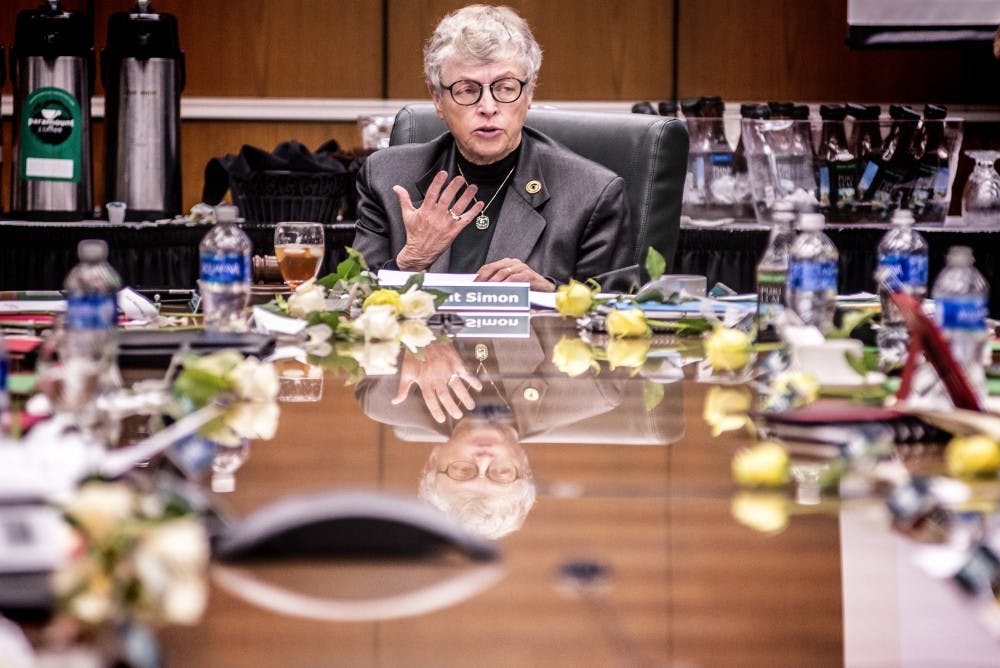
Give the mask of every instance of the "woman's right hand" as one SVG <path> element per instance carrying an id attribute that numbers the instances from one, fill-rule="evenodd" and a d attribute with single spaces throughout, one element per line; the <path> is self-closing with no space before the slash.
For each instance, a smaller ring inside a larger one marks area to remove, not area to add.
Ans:
<path id="1" fill-rule="evenodd" d="M 467 185 L 462 176 L 456 176 L 445 186 L 449 174 L 442 170 L 433 179 L 419 208 L 414 206 L 407 190 L 398 184 L 392 188 L 399 198 L 406 235 L 406 243 L 395 259 L 400 271 L 421 271 L 427 269 L 451 244 L 460 231 L 474 219 L 484 208 L 484 203 L 475 199 L 476 185 Z"/>

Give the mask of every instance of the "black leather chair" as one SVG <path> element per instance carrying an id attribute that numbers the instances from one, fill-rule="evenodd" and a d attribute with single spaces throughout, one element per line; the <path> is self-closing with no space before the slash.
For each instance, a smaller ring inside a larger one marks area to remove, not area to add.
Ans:
<path id="1" fill-rule="evenodd" d="M 678 119 L 641 114 L 589 112 L 531 108 L 527 114 L 525 125 L 541 132 L 582 156 L 607 167 L 624 178 L 627 188 L 628 203 L 636 231 L 634 261 L 643 267 L 647 247 L 653 246 L 666 258 L 668 271 L 672 268 L 678 241 L 683 188 L 687 169 L 688 137 L 685 125 Z M 407 105 L 396 116 L 390 140 L 391 145 L 430 141 L 447 130 L 430 102 Z"/>

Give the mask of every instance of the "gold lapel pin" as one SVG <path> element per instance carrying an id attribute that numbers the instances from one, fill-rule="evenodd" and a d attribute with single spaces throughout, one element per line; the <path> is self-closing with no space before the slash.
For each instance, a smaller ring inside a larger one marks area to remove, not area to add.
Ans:
<path id="1" fill-rule="evenodd" d="M 526 192 L 530 194 L 536 194 L 541 190 L 542 186 L 540 181 L 536 180 L 531 180 L 525 184 L 525 188 Z"/>

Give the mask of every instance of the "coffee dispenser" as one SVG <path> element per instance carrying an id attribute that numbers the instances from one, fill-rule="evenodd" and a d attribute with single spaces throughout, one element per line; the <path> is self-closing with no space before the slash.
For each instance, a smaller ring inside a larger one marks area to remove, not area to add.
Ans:
<path id="1" fill-rule="evenodd" d="M 36 9 L 19 12 L 16 22 L 14 43 L 11 53 L 10 73 L 14 92 L 11 209 L 13 215 L 29 219 L 79 220 L 92 214 L 92 175 L 90 106 L 94 72 L 94 59 L 91 30 L 85 16 L 80 13 L 63 10 L 59 0 L 49 0 Z"/>
<path id="2" fill-rule="evenodd" d="M 126 218 L 130 220 L 146 220 L 172 217 L 181 211 L 180 121 L 180 95 L 185 83 L 184 53 L 180 51 L 176 18 L 169 14 L 154 12 L 148 1 L 139 0 L 132 12 L 116 12 L 109 18 L 107 47 L 101 56 L 101 77 L 106 92 L 105 171 L 105 202 L 120 201 L 127 205 Z"/>

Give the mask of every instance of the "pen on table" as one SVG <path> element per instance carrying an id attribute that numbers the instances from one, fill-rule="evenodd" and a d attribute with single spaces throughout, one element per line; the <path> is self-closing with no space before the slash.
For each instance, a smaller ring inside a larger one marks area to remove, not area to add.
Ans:
<path id="1" fill-rule="evenodd" d="M 0 291 L 0 300 L 61 300 L 65 299 L 65 295 L 61 291 L 55 290 L 29 290 L 25 291 Z"/>

